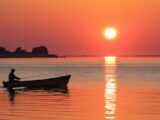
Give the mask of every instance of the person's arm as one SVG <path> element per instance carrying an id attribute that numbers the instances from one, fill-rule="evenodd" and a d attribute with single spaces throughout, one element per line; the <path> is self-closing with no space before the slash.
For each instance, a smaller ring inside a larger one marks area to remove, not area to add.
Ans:
<path id="1" fill-rule="evenodd" d="M 20 78 L 14 75 L 14 78 L 18 80 L 20 80 Z"/>

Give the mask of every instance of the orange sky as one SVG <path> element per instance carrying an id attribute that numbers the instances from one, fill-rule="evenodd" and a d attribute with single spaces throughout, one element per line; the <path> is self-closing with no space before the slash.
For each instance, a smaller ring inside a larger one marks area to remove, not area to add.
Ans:
<path id="1" fill-rule="evenodd" d="M 29 51 L 33 47 L 41 45 L 47 45 L 51 53 L 56 53 L 62 55 L 80 55 L 84 54 L 91 55 L 105 55 L 109 54 L 116 55 L 124 55 L 147 54 L 160 54 L 160 49 L 159 45 L 160 41 L 160 37 L 159 33 L 160 29 L 160 0 L 98 0 L 100 1 L 94 0 L 0 0 L 0 45 L 12 50 L 19 46 L 21 46 Z M 106 41 L 103 35 L 103 31 L 107 26 L 112 26 L 118 29 L 119 34 L 117 39 L 112 42 Z"/>

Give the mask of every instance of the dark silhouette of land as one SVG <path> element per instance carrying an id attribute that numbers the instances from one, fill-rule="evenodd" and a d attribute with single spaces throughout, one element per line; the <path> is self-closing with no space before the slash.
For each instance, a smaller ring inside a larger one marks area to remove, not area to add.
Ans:
<path id="1" fill-rule="evenodd" d="M 2 47 L 0 47 L 0 58 L 25 58 L 40 57 L 58 57 L 58 55 L 54 54 L 49 54 L 48 49 L 48 48 L 44 46 L 40 46 L 38 47 L 32 48 L 32 52 L 28 52 L 20 47 L 16 48 L 14 52 L 9 52 L 11 51 L 6 50 L 6 48 Z"/>

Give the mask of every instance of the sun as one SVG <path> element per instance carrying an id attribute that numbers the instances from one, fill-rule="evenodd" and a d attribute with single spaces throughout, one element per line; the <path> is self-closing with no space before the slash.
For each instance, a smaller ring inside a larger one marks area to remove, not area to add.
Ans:
<path id="1" fill-rule="evenodd" d="M 104 34 L 105 38 L 109 40 L 114 40 L 117 36 L 117 30 L 114 28 L 110 28 L 112 27 L 105 29 Z"/>

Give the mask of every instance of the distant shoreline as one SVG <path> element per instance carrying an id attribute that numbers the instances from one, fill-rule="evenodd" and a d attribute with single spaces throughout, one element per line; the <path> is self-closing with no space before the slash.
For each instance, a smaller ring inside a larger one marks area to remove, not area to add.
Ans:
<path id="1" fill-rule="evenodd" d="M 1 47 L 0 48 L 0 58 L 43 58 L 41 57 L 46 58 L 55 58 L 59 57 L 58 55 L 54 54 L 49 54 L 48 49 L 48 48 L 44 46 L 40 46 L 38 47 L 32 48 L 32 50 L 33 51 L 29 52 L 25 50 L 20 47 L 16 48 L 15 51 L 11 52 L 7 50 L 5 49 L 7 48 Z"/>
<path id="2" fill-rule="evenodd" d="M 118 57 L 160 57 L 160 55 L 133 55 L 129 56 L 125 55 L 127 56 L 123 55 Z"/>
<path id="3" fill-rule="evenodd" d="M 97 55 L 68 55 L 65 57 L 105 57 L 109 56 L 122 57 L 160 57 L 160 55 L 116 55 L 118 56 L 114 55 L 103 55 L 105 56 L 99 55 L 101 56 Z"/>
<path id="4" fill-rule="evenodd" d="M 47 56 L 43 55 L 35 55 L 37 56 L 31 55 L 26 55 L 28 56 L 24 55 L 14 55 L 16 56 L 12 55 L 0 55 L 0 58 L 59 58 L 59 56 L 53 55 L 45 55 Z"/>
<path id="5" fill-rule="evenodd" d="M 92 55 L 77 55 L 69 56 L 71 55 L 62 56 L 58 56 L 54 54 L 42 55 L 27 54 L 14 54 L 16 55 L 10 54 L 0 54 L 0 58 L 64 58 L 68 57 L 66 58 L 75 57 L 104 57 L 111 56 L 111 55 L 101 56 L 97 56 L 95 55 L 96 56 Z M 130 56 L 126 55 L 123 55 L 119 56 L 115 56 L 118 57 L 160 57 L 160 55 L 132 55 Z M 112 56 L 114 56 L 113 54 Z"/>

